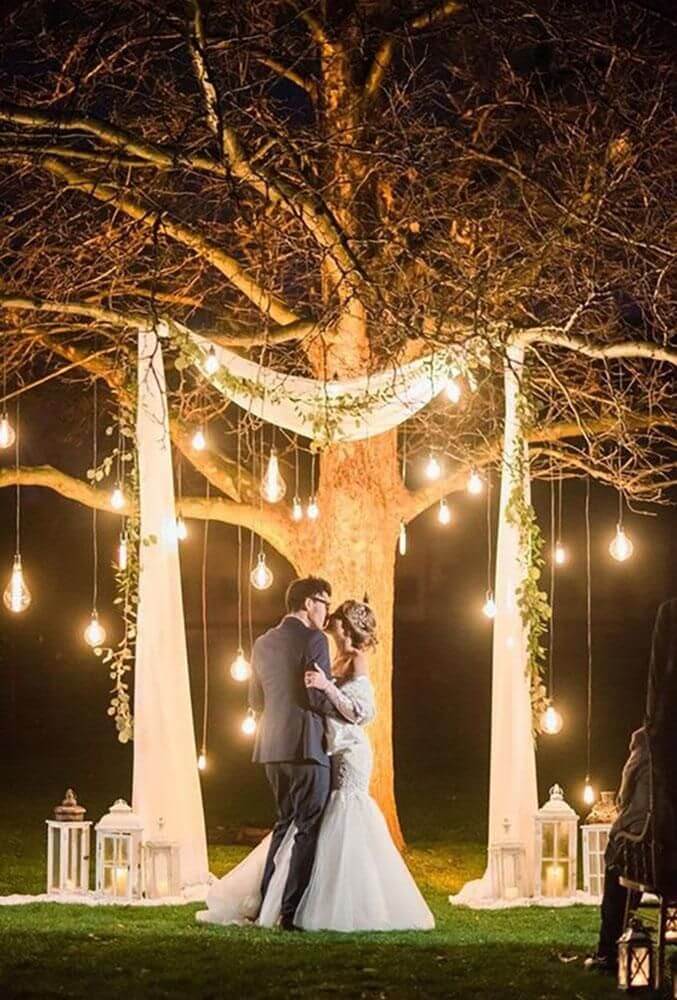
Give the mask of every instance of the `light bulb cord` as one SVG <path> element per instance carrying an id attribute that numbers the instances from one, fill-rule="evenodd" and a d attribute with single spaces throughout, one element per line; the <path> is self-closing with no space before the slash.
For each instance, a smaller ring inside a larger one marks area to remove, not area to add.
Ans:
<path id="1" fill-rule="evenodd" d="M 94 614 L 97 610 L 98 590 L 98 549 L 97 526 L 97 509 L 95 505 L 92 510 L 92 540 L 93 562 L 92 610 Z M 97 432 L 98 410 L 98 379 L 95 377 L 93 387 L 93 413 L 92 436 L 92 446 L 93 468 L 96 472 L 98 461 L 98 447 Z"/>
<path id="2" fill-rule="evenodd" d="M 243 542 L 242 529 L 242 525 L 238 523 L 237 530 L 237 620 L 238 650 L 242 650 L 242 546 Z M 236 450 L 236 459 L 237 463 L 236 482 L 238 496 L 241 495 L 241 464 L 242 460 L 241 437 L 241 419 L 238 413 L 236 429 L 236 437 L 237 441 Z"/>
<path id="3" fill-rule="evenodd" d="M 492 533 L 493 529 L 492 510 L 492 485 L 491 470 L 487 470 L 487 477 L 486 525 L 487 545 L 487 590 L 493 593 L 493 542 Z"/>
<path id="4" fill-rule="evenodd" d="M 209 528 L 210 520 L 208 515 L 204 521 L 201 572 L 201 602 L 202 624 L 203 666 L 203 702 L 202 725 L 202 753 L 206 753 L 209 693 L 209 652 L 207 614 L 207 561 Z M 210 482 L 206 479 L 206 499 L 210 499 Z"/>
<path id="5" fill-rule="evenodd" d="M 549 696 L 552 702 L 554 698 L 554 652 L 555 630 L 555 583 L 556 579 L 555 564 L 555 549 L 557 542 L 555 535 L 556 528 L 555 509 L 555 498 L 554 483 L 552 477 L 552 459 L 550 465 L 551 476 L 550 481 L 550 533 L 551 547 L 550 570 L 550 592 L 549 596 L 550 612 L 549 646 L 548 651 Z"/>
<path id="6" fill-rule="evenodd" d="M 21 506 L 20 497 L 20 397 L 17 397 L 16 406 L 15 458 L 16 476 L 16 507 L 15 516 L 16 548 L 16 555 L 20 556 L 20 535 L 21 523 L 20 510 Z"/>
<path id="7" fill-rule="evenodd" d="M 590 479 L 588 475 L 586 482 L 585 515 L 586 539 L 586 609 L 587 627 L 586 631 L 587 649 L 587 709 L 586 732 L 586 775 L 590 776 L 591 754 L 592 720 L 593 671 L 592 648 L 592 614 L 591 591 L 591 541 L 590 518 Z"/>

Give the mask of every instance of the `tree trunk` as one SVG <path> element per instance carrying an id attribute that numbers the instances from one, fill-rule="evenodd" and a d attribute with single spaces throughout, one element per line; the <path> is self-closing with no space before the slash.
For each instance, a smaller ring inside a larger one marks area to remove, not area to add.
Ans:
<path id="1" fill-rule="evenodd" d="M 392 730 L 392 672 L 395 551 L 399 523 L 398 506 L 402 489 L 397 466 L 397 435 L 395 431 L 361 442 L 334 445 L 323 452 L 319 492 L 320 519 L 313 524 L 306 521 L 299 535 L 297 563 L 303 573 L 323 575 L 332 583 L 334 607 L 347 598 L 362 599 L 366 592 L 378 623 L 379 644 L 370 657 L 370 671 L 376 694 L 377 717 L 368 729 L 375 757 L 371 791 L 384 814 L 396 844 L 401 847 L 403 843 L 394 794 Z"/>

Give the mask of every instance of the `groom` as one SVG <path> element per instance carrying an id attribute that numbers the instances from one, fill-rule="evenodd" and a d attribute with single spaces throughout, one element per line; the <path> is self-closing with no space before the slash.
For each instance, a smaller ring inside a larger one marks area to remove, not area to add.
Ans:
<path id="1" fill-rule="evenodd" d="M 331 706 L 322 691 L 304 686 L 304 672 L 314 663 L 330 677 L 330 662 L 328 642 L 323 630 L 329 612 L 331 587 L 327 581 L 316 577 L 293 580 L 286 593 L 287 614 L 278 625 L 257 638 L 253 648 L 249 703 L 254 712 L 261 713 L 252 760 L 264 764 L 267 778 L 276 800 L 277 817 L 260 887 L 263 899 L 273 874 L 275 855 L 289 827 L 294 823 L 296 830 L 288 876 L 282 897 L 280 925 L 284 930 L 295 930 L 294 915 L 311 875 L 321 819 L 330 791 L 329 759 L 324 747 L 324 714 L 331 713 Z"/>

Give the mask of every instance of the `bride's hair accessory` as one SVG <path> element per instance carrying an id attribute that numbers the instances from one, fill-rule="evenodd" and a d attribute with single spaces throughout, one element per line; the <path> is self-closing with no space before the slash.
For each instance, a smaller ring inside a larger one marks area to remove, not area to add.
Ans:
<path id="1" fill-rule="evenodd" d="M 376 619 L 374 613 L 367 603 L 353 600 L 346 600 L 331 614 L 330 621 L 341 620 L 355 647 L 359 649 L 372 648 L 378 644 Z"/>

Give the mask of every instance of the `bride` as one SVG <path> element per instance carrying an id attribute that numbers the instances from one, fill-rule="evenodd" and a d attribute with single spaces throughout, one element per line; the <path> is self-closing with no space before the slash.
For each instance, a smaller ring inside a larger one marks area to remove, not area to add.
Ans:
<path id="1" fill-rule="evenodd" d="M 323 690 L 335 708 L 335 716 L 326 718 L 327 749 L 332 759 L 332 790 L 323 816 L 312 875 L 293 920 L 299 929 L 347 931 L 433 929 L 435 920 L 391 838 L 383 816 L 368 790 L 372 767 L 372 749 L 362 726 L 373 720 L 375 713 L 373 688 L 369 679 L 366 651 L 376 645 L 376 622 L 372 611 L 366 604 L 348 599 L 330 617 L 327 628 L 336 645 L 336 655 L 332 665 L 333 683 L 318 668 L 305 672 L 305 685 Z M 275 856 L 275 871 L 262 902 L 260 888 L 270 834 L 235 868 L 209 889 L 206 909 L 195 915 L 198 922 L 226 924 L 252 922 L 268 927 L 277 924 L 295 831 L 291 826 Z"/>

